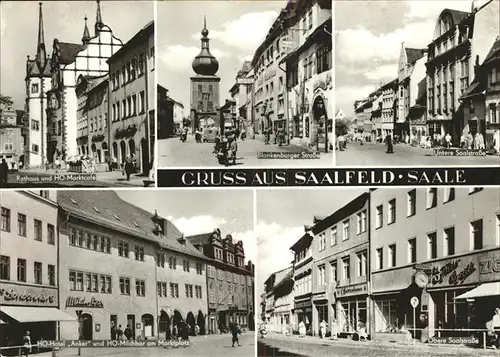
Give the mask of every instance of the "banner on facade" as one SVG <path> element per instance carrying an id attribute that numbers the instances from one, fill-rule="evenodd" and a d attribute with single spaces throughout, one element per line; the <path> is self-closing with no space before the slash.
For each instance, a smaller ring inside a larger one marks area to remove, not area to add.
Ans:
<path id="1" fill-rule="evenodd" d="M 58 296 L 56 288 L 39 287 L 19 285 L 6 282 L 2 282 L 0 289 L 0 305 L 9 305 L 14 306 L 18 305 L 23 306 L 56 307 L 58 306 Z"/>
<path id="2" fill-rule="evenodd" d="M 337 287 L 336 292 L 337 297 L 342 297 L 356 295 L 363 295 L 368 293 L 368 287 L 367 283 L 363 283 L 361 284 L 351 285 L 349 286 Z"/>
<path id="3" fill-rule="evenodd" d="M 446 186 L 450 185 L 457 186 L 495 186 L 499 185 L 500 167 L 474 167 L 446 168 L 432 167 L 430 168 L 415 168 L 339 169 L 239 169 L 232 170 L 224 169 L 170 169 L 158 170 L 158 187 L 284 187 L 289 186 L 300 187 L 364 186 L 371 187 L 396 186 Z"/>

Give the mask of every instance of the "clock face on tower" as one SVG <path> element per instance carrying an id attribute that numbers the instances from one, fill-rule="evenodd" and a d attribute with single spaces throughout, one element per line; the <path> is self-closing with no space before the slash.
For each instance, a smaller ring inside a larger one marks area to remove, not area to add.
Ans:
<path id="1" fill-rule="evenodd" d="M 422 272 L 417 272 L 414 277 L 416 285 L 421 288 L 425 288 L 427 286 L 429 282 L 429 278 L 426 273 L 421 271 Z"/>

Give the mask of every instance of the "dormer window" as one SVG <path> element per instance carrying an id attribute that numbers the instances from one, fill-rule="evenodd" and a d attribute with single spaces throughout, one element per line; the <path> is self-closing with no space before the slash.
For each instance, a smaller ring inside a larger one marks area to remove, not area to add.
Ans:
<path id="1" fill-rule="evenodd" d="M 113 216 L 116 220 L 120 221 L 120 218 L 115 214 L 113 214 Z"/>
<path id="2" fill-rule="evenodd" d="M 139 228 L 139 225 L 135 222 L 133 222 L 134 226 L 138 228 Z"/>
<path id="3" fill-rule="evenodd" d="M 77 205 L 77 202 L 72 198 L 70 198 L 70 200 L 73 204 Z"/>
<path id="4" fill-rule="evenodd" d="M 96 212 L 100 213 L 100 210 L 94 206 L 93 208 Z"/>

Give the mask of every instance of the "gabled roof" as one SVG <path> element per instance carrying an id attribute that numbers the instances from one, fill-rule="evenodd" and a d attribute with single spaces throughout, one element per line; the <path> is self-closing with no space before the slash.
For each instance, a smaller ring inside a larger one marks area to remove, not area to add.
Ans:
<path id="1" fill-rule="evenodd" d="M 407 62 L 411 64 L 415 63 L 415 62 L 424 57 L 425 53 L 426 52 L 422 49 L 406 48 L 405 49 L 405 50 L 407 58 Z"/>
<path id="2" fill-rule="evenodd" d="M 483 65 L 492 61 L 500 59 L 500 35 L 498 35 L 490 50 L 485 58 L 484 62 L 483 60 Z"/>
<path id="3" fill-rule="evenodd" d="M 57 41 L 56 45 L 58 50 L 58 60 L 60 64 L 69 64 L 74 62 L 77 54 L 86 48 L 86 46 L 82 44 L 69 43 Z"/>
<path id="4" fill-rule="evenodd" d="M 63 210 L 83 220 L 90 221 L 141 239 L 146 240 L 163 248 L 175 251 L 196 257 L 206 259 L 204 255 L 200 252 L 186 239 L 184 244 L 177 240 L 182 237 L 182 233 L 169 221 L 165 219 L 165 231 L 163 237 L 154 235 L 155 224 L 152 219 L 154 215 L 121 199 L 116 192 L 107 190 L 92 190 L 76 191 L 72 190 L 70 191 L 58 191 L 57 196 L 58 205 Z"/>
<path id="5" fill-rule="evenodd" d="M 292 267 L 288 267 L 286 268 L 274 273 L 275 275 L 275 286 L 279 285 L 280 283 L 281 282 L 287 278 L 287 276 L 291 276 L 292 274 Z"/>

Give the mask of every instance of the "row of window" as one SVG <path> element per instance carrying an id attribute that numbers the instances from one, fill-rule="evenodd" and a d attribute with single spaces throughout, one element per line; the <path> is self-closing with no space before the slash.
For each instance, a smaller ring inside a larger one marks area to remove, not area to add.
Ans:
<path id="1" fill-rule="evenodd" d="M 107 237 L 102 236 L 83 230 L 72 227 L 68 230 L 70 231 L 69 240 L 69 244 L 72 246 L 88 249 L 109 254 L 111 253 L 111 239 Z"/>
<path id="2" fill-rule="evenodd" d="M 358 235 L 367 232 L 367 209 L 357 213 L 356 216 L 357 222 L 356 231 Z M 350 229 L 350 223 L 349 219 L 342 221 L 342 241 L 349 240 L 351 232 Z M 322 251 L 326 249 L 327 240 L 326 231 L 318 234 L 318 250 Z M 333 226 L 329 232 L 330 236 L 330 246 L 336 245 L 338 236 L 337 229 L 338 225 Z"/>
<path id="3" fill-rule="evenodd" d="M 0 231 L 11 232 L 11 210 L 5 207 L 1 207 Z M 24 237 L 27 237 L 27 215 L 19 213 L 17 215 L 17 235 Z M 43 225 L 42 221 L 38 219 L 34 219 L 33 222 L 34 231 L 33 232 L 35 241 L 43 241 Z M 47 244 L 55 245 L 55 226 L 47 222 L 46 229 Z"/>
<path id="4" fill-rule="evenodd" d="M 363 277 L 367 276 L 368 272 L 368 254 L 367 249 L 356 253 L 356 262 L 355 271 L 356 277 Z M 351 259 L 350 255 L 340 258 L 341 270 L 342 272 L 341 281 L 349 281 L 351 278 Z M 318 287 L 323 287 L 327 282 L 326 268 L 326 264 L 322 264 L 317 267 L 317 281 Z M 330 278 L 330 282 L 335 283 L 339 281 L 338 272 L 338 259 L 329 262 Z"/>
<path id="5" fill-rule="evenodd" d="M 92 273 L 82 271 L 70 270 L 69 273 L 69 287 L 71 291 L 82 291 L 99 293 L 103 293 L 112 294 L 112 277 L 108 275 Z"/>
<path id="6" fill-rule="evenodd" d="M 137 78 L 143 75 L 145 71 L 145 53 L 140 53 L 137 58 L 135 58 L 125 64 L 122 68 L 111 75 L 111 85 L 113 92 L 121 87 L 122 87 L 131 82 Z"/>
<path id="7" fill-rule="evenodd" d="M 312 54 L 302 60 L 302 64 L 303 68 L 302 77 L 304 77 L 299 79 L 298 64 L 290 64 L 290 70 L 287 74 L 288 78 L 288 82 L 291 87 L 295 86 L 302 82 L 302 80 L 307 80 L 311 78 L 314 74 L 320 74 L 326 71 L 331 70 L 332 66 L 332 43 L 327 43 L 322 46 L 317 50 L 315 54 Z"/>
<path id="8" fill-rule="evenodd" d="M 122 100 L 112 104 L 112 121 L 115 122 L 138 115 L 142 114 L 146 111 L 145 96 L 145 91 L 141 91 L 139 94 L 139 103 L 137 100 L 137 94 L 133 94 Z"/>
<path id="9" fill-rule="evenodd" d="M 185 284 L 185 298 L 194 298 L 201 299 L 203 298 L 202 291 L 202 286 L 189 284 Z M 157 282 L 157 295 L 160 297 L 168 297 L 167 284 L 166 282 Z M 175 298 L 179 298 L 179 288 L 177 283 L 170 283 L 170 297 Z"/>
<path id="10" fill-rule="evenodd" d="M 239 283 L 243 285 L 245 284 L 245 276 L 234 273 L 232 273 L 228 271 L 226 271 L 226 280 L 228 281 L 232 281 L 235 283 Z M 207 266 L 207 276 L 210 278 L 215 278 L 215 274 L 216 268 L 212 266 Z M 218 280 L 224 280 L 223 271 L 221 270 L 217 270 L 217 276 Z M 250 281 L 249 279 L 249 283 L 250 285 Z"/>
<path id="11" fill-rule="evenodd" d="M 0 280 L 11 280 L 11 258 L 8 256 L 0 255 Z M 27 282 L 27 263 L 26 259 L 17 258 L 17 281 L 22 282 Z M 41 285 L 44 284 L 43 273 L 43 264 L 40 262 L 33 262 L 33 283 Z M 47 267 L 47 278 L 46 283 L 51 286 L 56 286 L 56 275 L 55 265 L 50 265 L 50 263 Z"/>

